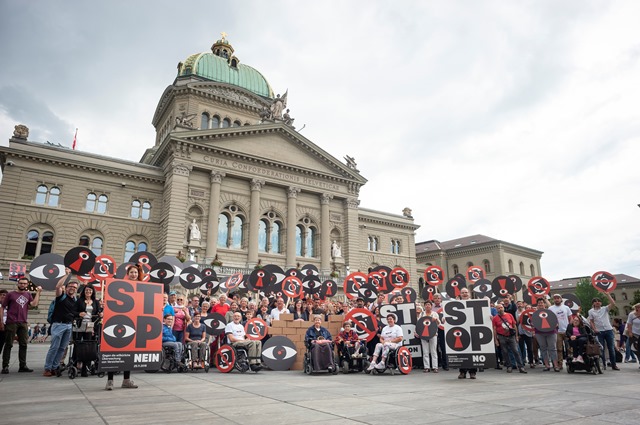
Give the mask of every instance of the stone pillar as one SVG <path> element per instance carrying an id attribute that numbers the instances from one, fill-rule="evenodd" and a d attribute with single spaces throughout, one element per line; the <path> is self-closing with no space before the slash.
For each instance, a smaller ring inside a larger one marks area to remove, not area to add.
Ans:
<path id="1" fill-rule="evenodd" d="M 297 195 L 301 190 L 296 187 L 289 187 L 288 190 L 287 218 L 286 233 L 286 267 L 291 268 L 296 266 L 296 233 L 297 215 L 296 211 L 297 207 Z"/>
<path id="2" fill-rule="evenodd" d="M 192 169 L 191 165 L 185 164 L 174 160 L 167 169 L 163 196 L 166 201 L 163 207 L 161 222 L 162 235 L 159 248 L 157 252 L 159 256 L 165 255 L 174 256 L 183 249 L 186 238 L 186 234 L 187 224 L 185 220 L 185 213 L 188 201 L 188 192 L 189 176 Z"/>
<path id="3" fill-rule="evenodd" d="M 357 198 L 348 198 L 344 200 L 344 209 L 345 223 L 344 227 L 345 233 L 343 236 L 342 253 L 346 267 L 349 267 L 349 272 L 356 272 L 360 266 L 361 234 L 359 219 L 358 207 L 360 202 Z"/>
<path id="4" fill-rule="evenodd" d="M 331 271 L 331 251 L 330 228 L 330 219 L 329 206 L 330 202 L 333 198 L 333 195 L 325 193 L 320 196 L 321 208 L 321 227 L 320 231 L 321 237 L 321 272 L 328 275 Z"/>
<path id="5" fill-rule="evenodd" d="M 205 255 L 206 261 L 210 261 L 215 257 L 217 250 L 218 228 L 219 203 L 222 178 L 225 176 L 225 173 L 213 170 L 210 172 L 210 197 L 208 218 L 207 225 L 206 251 Z"/>
<path id="6" fill-rule="evenodd" d="M 258 244 L 260 212 L 260 199 L 261 189 L 265 182 L 264 180 L 256 179 L 252 179 L 250 183 L 251 185 L 250 211 L 249 224 L 249 241 L 247 267 L 249 268 L 255 266 L 258 261 Z"/>

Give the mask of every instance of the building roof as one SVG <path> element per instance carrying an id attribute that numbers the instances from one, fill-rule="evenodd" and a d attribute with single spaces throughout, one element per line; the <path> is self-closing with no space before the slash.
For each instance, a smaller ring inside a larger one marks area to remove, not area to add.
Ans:
<path id="1" fill-rule="evenodd" d="M 447 250 L 455 248 L 466 247 L 478 244 L 490 242 L 499 242 L 499 240 L 486 236 L 477 234 L 479 235 L 473 235 L 442 242 L 435 240 L 416 243 L 416 253 L 438 250 Z"/>
<path id="2" fill-rule="evenodd" d="M 549 283 L 552 291 L 556 289 L 558 290 L 562 289 L 571 288 L 575 288 L 582 279 L 586 279 L 591 280 L 591 276 L 583 276 L 579 277 L 567 278 L 556 281 L 550 281 Z M 617 282 L 617 286 L 628 284 L 636 283 L 640 283 L 640 279 L 635 277 L 624 274 L 614 274 Z"/>

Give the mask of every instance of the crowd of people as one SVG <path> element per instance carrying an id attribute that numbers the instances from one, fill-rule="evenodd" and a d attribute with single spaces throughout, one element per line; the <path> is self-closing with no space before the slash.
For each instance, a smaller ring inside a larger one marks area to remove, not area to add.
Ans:
<path id="1" fill-rule="evenodd" d="M 371 359 L 370 368 L 384 368 L 387 353 L 401 344 L 404 336 L 393 315 L 386 316 L 387 325 L 382 327 L 381 306 L 386 303 L 404 303 L 402 296 L 388 298 L 381 294 L 371 303 L 361 299 L 340 301 L 336 299 L 323 300 L 310 298 L 286 301 L 281 298 L 254 298 L 239 293 L 214 296 L 171 292 L 163 294 L 163 345 L 173 346 L 177 362 L 186 367 L 204 367 L 205 355 L 210 346 L 227 342 L 248 349 L 252 370 L 260 369 L 261 342 L 247 340 L 243 325 L 256 316 L 270 325 L 284 314 L 293 314 L 293 320 L 314 322 L 307 332 L 309 347 L 318 347 L 318 356 L 330 357 L 320 353 L 339 345 Z M 525 366 L 557 371 L 563 370 L 563 359 L 570 355 L 577 362 L 582 362 L 588 334 L 594 334 L 602 346 L 602 364 L 618 371 L 615 351 L 625 351 L 625 361 L 638 361 L 633 349 L 640 337 L 640 304 L 635 305 L 626 322 L 618 319 L 611 323 L 609 309 L 616 301 L 607 294 L 610 303 L 604 307 L 599 298 L 594 298 L 586 319 L 564 306 L 560 294 L 551 296 L 551 303 L 545 298 L 536 299 L 535 309 L 549 309 L 557 318 L 557 327 L 544 331 L 536 331 L 522 323 L 521 315 L 532 306 L 515 299 L 510 295 L 491 304 L 498 370 L 526 372 Z M 52 340 L 44 366 L 44 376 L 54 376 L 59 368 L 70 340 L 98 340 L 101 332 L 102 305 L 91 285 L 79 285 L 68 269 L 55 288 L 56 294 L 51 323 L 48 328 Z M 11 349 L 16 336 L 19 344 L 19 372 L 33 372 L 27 365 L 27 345 L 29 341 L 28 308 L 38 305 L 41 288 L 37 288 L 34 296 L 26 289 L 30 282 L 24 277 L 18 280 L 16 291 L 0 291 L 2 321 L 0 325 L 0 351 L 2 355 L 2 374 L 9 373 Z M 369 344 L 359 341 L 351 323 L 345 322 L 339 334 L 333 338 L 321 324 L 333 315 L 343 315 L 355 308 L 369 309 L 379 322 L 379 332 Z M 449 369 L 444 331 L 440 325 L 437 336 L 421 341 L 424 373 Z M 436 293 L 431 300 L 417 304 L 418 319 L 426 316 L 442 326 L 443 295 Z M 204 319 L 215 312 L 226 318 L 224 337 L 212 339 L 205 330 Z M 142 271 L 135 264 L 127 269 L 128 280 L 142 279 Z M 460 369 L 458 377 L 476 379 L 477 369 Z M 48 327 L 44 324 L 33 330 L 31 341 L 38 340 Z M 137 388 L 128 372 L 124 372 L 123 388 Z M 189 351 L 191 364 L 183 364 L 182 347 Z M 464 287 L 460 292 L 460 299 L 472 299 L 469 290 Z M 113 374 L 109 373 L 106 389 L 113 390 Z M 78 364 L 82 376 L 87 374 L 86 365 Z M 616 346 L 615 330 L 621 335 Z"/>

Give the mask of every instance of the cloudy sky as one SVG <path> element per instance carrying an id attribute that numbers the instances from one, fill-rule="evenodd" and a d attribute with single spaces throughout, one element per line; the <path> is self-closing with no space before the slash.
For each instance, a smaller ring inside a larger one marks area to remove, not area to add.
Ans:
<path id="1" fill-rule="evenodd" d="M 301 133 L 335 156 L 353 155 L 363 176 L 370 180 L 361 192 L 361 206 L 399 214 L 408 205 L 420 227 L 415 240 L 447 240 L 479 233 L 542 251 L 542 274 L 551 280 L 590 274 L 600 269 L 640 277 L 640 166 L 640 33 L 638 1 L 325 1 L 321 2 L 277 1 L 109 1 L 0 1 L 0 144 L 7 145 L 15 124 L 24 123 L 31 129 L 30 140 L 70 145 L 77 127 L 79 149 L 137 161 L 155 140 L 151 119 L 160 96 L 175 77 L 177 63 L 193 53 L 207 51 L 224 30 L 242 62 L 260 70 L 278 94 L 288 89 L 291 112 Z"/>

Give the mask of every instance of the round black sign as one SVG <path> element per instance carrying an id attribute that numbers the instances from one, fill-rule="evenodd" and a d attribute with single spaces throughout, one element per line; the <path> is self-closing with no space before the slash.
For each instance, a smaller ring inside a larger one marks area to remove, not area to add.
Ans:
<path id="1" fill-rule="evenodd" d="M 43 290 L 55 290 L 57 283 L 65 274 L 65 266 L 63 258 L 59 255 L 50 253 L 41 255 L 35 258 L 30 265 L 29 278 L 36 286 L 42 286 Z"/>
<path id="2" fill-rule="evenodd" d="M 297 351 L 295 345 L 289 338 L 282 336 L 273 336 L 263 345 L 262 354 L 262 359 L 266 366 L 275 371 L 285 371 L 290 369 L 294 363 L 297 355 Z"/>
<path id="3" fill-rule="evenodd" d="M 84 275 L 89 273 L 92 271 L 95 264 L 96 256 L 89 247 L 79 246 L 69 250 L 64 257 L 64 265 L 71 270 L 73 274 L 80 275 Z"/>

